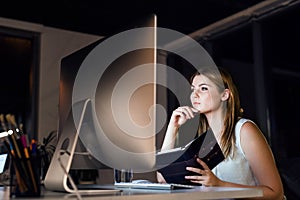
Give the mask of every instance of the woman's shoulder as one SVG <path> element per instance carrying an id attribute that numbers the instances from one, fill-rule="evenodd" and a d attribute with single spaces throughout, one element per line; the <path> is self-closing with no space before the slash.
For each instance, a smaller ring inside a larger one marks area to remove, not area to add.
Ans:
<path id="1" fill-rule="evenodd" d="M 243 130 L 245 126 L 245 129 L 252 128 L 253 128 L 257 129 L 258 127 L 256 123 L 252 120 L 247 118 L 241 118 L 237 121 L 236 126 L 240 126 L 241 129 L 243 126 Z"/>
<path id="2" fill-rule="evenodd" d="M 236 124 L 236 125 L 240 125 L 238 124 L 242 125 L 247 122 L 249 122 L 255 124 L 251 119 L 245 118 L 239 118 Z"/>
<path id="3" fill-rule="evenodd" d="M 241 132 L 241 130 L 244 124 L 249 123 L 253 123 L 253 124 L 255 123 L 251 120 L 246 118 L 241 118 L 236 122 L 235 129 L 235 133 L 236 137 L 240 137 L 239 136 Z"/>
<path id="4" fill-rule="evenodd" d="M 261 138 L 263 135 L 261 131 L 254 121 L 251 120 L 246 118 L 240 118 L 235 127 L 239 129 L 238 132 L 239 132 L 238 135 L 245 140 L 251 141 L 252 140 L 256 138 Z"/>
<path id="5" fill-rule="evenodd" d="M 242 118 L 237 122 L 236 127 L 236 134 L 235 132 L 236 137 L 236 141 L 239 148 L 245 156 L 245 152 L 250 149 L 252 149 L 263 141 L 265 140 L 263 135 L 259 128 L 258 127 L 252 120 L 244 118 Z"/>

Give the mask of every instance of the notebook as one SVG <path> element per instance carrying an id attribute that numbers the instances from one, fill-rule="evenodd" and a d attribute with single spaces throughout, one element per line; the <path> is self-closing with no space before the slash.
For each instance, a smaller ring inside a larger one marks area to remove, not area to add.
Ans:
<path id="1" fill-rule="evenodd" d="M 213 132 L 210 130 L 202 134 L 187 145 L 183 147 L 157 153 L 156 158 L 156 163 L 158 170 L 164 177 L 167 183 L 186 184 L 195 184 L 184 178 L 188 175 L 193 175 L 193 173 L 186 170 L 187 166 L 199 168 L 203 168 L 195 159 L 199 158 L 207 164 L 210 169 L 212 169 L 222 161 L 225 159 L 220 147 L 217 142 Z"/>

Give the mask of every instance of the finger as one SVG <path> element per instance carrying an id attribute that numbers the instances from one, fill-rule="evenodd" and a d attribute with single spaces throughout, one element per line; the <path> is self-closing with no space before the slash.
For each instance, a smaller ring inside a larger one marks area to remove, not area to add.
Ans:
<path id="1" fill-rule="evenodd" d="M 204 176 L 186 176 L 185 179 L 191 181 L 191 182 L 201 184 L 204 180 L 205 182 L 205 178 L 202 177 Z"/>
<path id="2" fill-rule="evenodd" d="M 160 172 L 158 172 L 156 173 L 157 179 L 157 181 L 160 183 L 166 183 L 166 182 L 163 176 Z"/>
<path id="3" fill-rule="evenodd" d="M 189 167 L 185 168 L 189 171 L 194 172 L 201 175 L 207 175 L 207 172 L 204 170 L 197 168 Z"/>
<path id="4" fill-rule="evenodd" d="M 199 158 L 197 158 L 197 162 L 205 169 L 203 170 L 210 170 L 210 169 L 204 161 L 203 161 Z"/>
<path id="5" fill-rule="evenodd" d="M 173 113 L 175 114 L 175 116 L 185 117 L 185 115 L 181 109 L 176 109 L 176 111 L 175 109 Z"/>
<path id="6" fill-rule="evenodd" d="M 192 119 L 190 118 L 194 118 L 194 114 L 191 107 L 185 106 L 186 107 L 182 107 L 182 110 L 184 114 L 185 114 L 187 118 Z"/>
<path id="7" fill-rule="evenodd" d="M 194 114 L 192 108 L 190 107 L 186 107 L 186 111 L 187 111 L 190 118 L 194 118 Z"/>
<path id="8" fill-rule="evenodd" d="M 180 116 L 185 118 L 186 119 L 190 119 L 191 118 L 191 114 L 190 113 L 186 107 L 179 107 L 175 110 L 177 115 L 181 115 Z"/>
<path id="9" fill-rule="evenodd" d="M 197 180 L 198 181 L 202 179 L 200 177 L 202 176 L 185 176 L 185 179 L 193 180 Z"/>
<path id="10" fill-rule="evenodd" d="M 192 107 L 191 109 L 194 114 L 199 114 L 200 112 L 200 111 Z"/>
<path id="11" fill-rule="evenodd" d="M 200 184 L 202 184 L 203 186 L 202 181 L 200 181 L 190 180 L 190 182 L 198 184 L 202 185 Z"/>

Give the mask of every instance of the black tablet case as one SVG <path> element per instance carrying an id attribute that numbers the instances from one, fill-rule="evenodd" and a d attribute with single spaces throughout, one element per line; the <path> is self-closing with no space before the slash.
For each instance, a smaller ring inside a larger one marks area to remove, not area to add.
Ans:
<path id="1" fill-rule="evenodd" d="M 170 152 L 162 153 L 157 154 L 156 158 L 156 162 L 158 170 L 163 176 L 167 183 L 190 184 L 194 184 L 185 178 L 185 176 L 189 175 L 193 175 L 193 173 L 186 170 L 187 166 L 200 168 L 204 169 L 196 160 L 197 156 L 198 157 L 207 164 L 210 169 L 212 169 L 222 161 L 224 160 L 224 156 L 220 148 L 212 131 L 210 130 L 202 134 L 192 141 L 189 145 Z M 174 156 L 179 157 L 175 161 L 169 164 L 170 159 L 174 160 Z"/>

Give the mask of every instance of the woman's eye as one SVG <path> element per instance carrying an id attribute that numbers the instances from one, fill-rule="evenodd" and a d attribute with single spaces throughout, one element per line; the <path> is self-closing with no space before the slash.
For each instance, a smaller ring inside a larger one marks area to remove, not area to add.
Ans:
<path id="1" fill-rule="evenodd" d="M 200 92 L 198 91 L 207 91 L 208 89 L 208 87 L 206 86 L 200 86 L 198 87 L 191 87 L 191 91 L 193 92 L 196 91 Z"/>
<path id="2" fill-rule="evenodd" d="M 209 89 L 206 87 L 201 87 L 200 90 L 203 91 L 207 91 Z"/>

